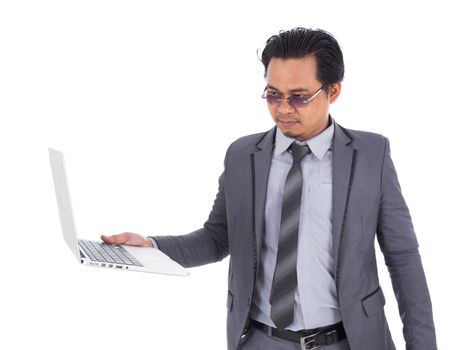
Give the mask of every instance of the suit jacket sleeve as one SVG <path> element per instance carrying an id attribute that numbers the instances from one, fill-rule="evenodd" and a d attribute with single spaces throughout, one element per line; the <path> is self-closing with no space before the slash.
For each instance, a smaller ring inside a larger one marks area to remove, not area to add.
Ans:
<path id="1" fill-rule="evenodd" d="M 224 187 L 225 185 L 225 170 L 220 177 L 218 191 L 210 214 L 203 227 L 191 233 L 179 236 L 156 236 L 152 237 L 156 242 L 159 249 L 184 267 L 193 267 L 219 261 L 226 257 L 229 251 L 228 244 L 227 223 L 225 193 Z M 224 164 L 227 164 L 227 160 L 228 150 Z"/>
<path id="2" fill-rule="evenodd" d="M 431 303 L 426 280 L 410 215 L 401 191 L 394 165 L 391 159 L 389 142 L 386 138 L 381 184 L 381 198 L 377 233 L 377 237 L 389 271 L 403 324 L 403 332 L 407 348 L 411 350 L 429 350 L 437 349 Z"/>

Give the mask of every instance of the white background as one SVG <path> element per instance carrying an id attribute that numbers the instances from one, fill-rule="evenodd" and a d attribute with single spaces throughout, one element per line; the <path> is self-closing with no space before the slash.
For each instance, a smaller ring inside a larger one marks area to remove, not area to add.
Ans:
<path id="1" fill-rule="evenodd" d="M 301 26 L 325 29 L 333 33 L 342 46 L 347 69 L 342 94 L 330 112 L 344 127 L 374 131 L 389 136 L 399 178 L 413 218 L 433 302 L 440 349 L 458 349 L 463 340 L 465 320 L 465 196 L 465 88 L 467 58 L 464 33 L 467 29 L 460 1 L 347 2 L 303 1 L 87 1 L 15 1 L 0 1 L 0 220 L 1 248 L 0 348 L 5 349 L 141 349 L 226 349 L 225 333 L 227 262 L 191 269 L 191 277 L 185 278 L 87 268 L 76 263 L 62 239 L 46 147 L 54 147 L 65 152 L 78 232 L 82 238 L 98 239 L 99 235 L 131 231 L 147 235 L 188 233 L 202 226 L 210 211 L 227 146 L 239 136 L 269 129 L 273 125 L 261 96 L 264 85 L 263 68 L 256 54 L 268 37 L 283 29 Z M 386 312 L 398 350 L 404 348 L 401 324 L 386 268 L 379 255 L 381 283 L 387 297 Z"/>

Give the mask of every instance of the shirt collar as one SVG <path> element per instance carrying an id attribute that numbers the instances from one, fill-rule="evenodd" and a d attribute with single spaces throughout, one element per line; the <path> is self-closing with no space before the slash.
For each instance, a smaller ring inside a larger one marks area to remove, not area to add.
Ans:
<path id="1" fill-rule="evenodd" d="M 295 142 L 302 145 L 307 144 L 312 152 L 317 158 L 321 160 L 325 154 L 331 147 L 333 139 L 334 131 L 334 122 L 333 118 L 329 117 L 331 122 L 329 126 L 319 134 L 305 141 L 299 141 L 294 138 L 284 135 L 281 130 L 277 128 L 274 154 L 275 156 L 287 151 L 287 150 L 293 142 Z"/>

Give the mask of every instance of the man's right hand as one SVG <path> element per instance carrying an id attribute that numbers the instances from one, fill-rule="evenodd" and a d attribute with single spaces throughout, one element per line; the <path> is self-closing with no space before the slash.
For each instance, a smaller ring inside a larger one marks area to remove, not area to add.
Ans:
<path id="1" fill-rule="evenodd" d="M 152 241 L 146 237 L 138 234 L 129 232 L 125 232 L 120 234 L 108 236 L 105 235 L 101 235 L 101 239 L 106 243 L 113 244 L 121 244 L 133 246 L 149 247 L 153 247 Z"/>

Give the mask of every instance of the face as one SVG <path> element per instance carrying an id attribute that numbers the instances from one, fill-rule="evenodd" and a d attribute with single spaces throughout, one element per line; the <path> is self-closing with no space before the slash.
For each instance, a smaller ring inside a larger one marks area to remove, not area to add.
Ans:
<path id="1" fill-rule="evenodd" d="M 306 104 L 301 107 L 296 108 L 286 101 L 283 101 L 277 105 L 268 104 L 268 108 L 275 123 L 285 135 L 304 141 L 322 132 L 328 125 L 329 105 L 335 102 L 340 93 L 341 83 L 335 83 L 330 87 L 329 94 L 323 89 L 316 97 Z M 271 94 L 278 95 L 283 99 L 298 95 L 304 95 L 311 97 L 322 86 L 322 82 L 317 80 L 317 71 L 316 60 L 314 56 L 302 58 L 290 58 L 286 59 L 276 58 L 271 58 L 266 75 L 267 92 Z"/>

